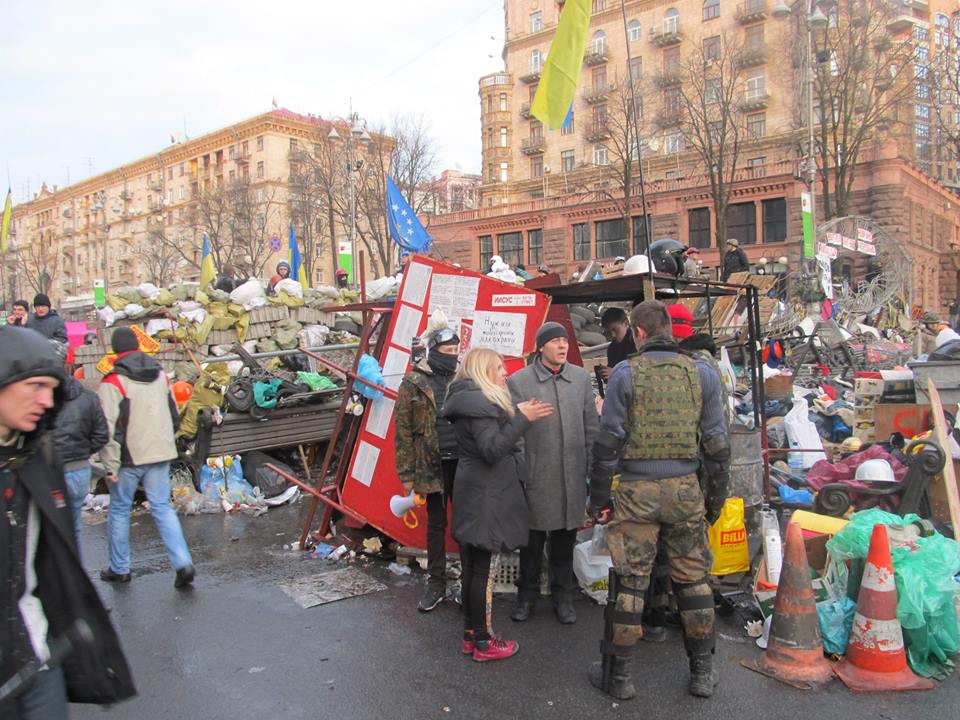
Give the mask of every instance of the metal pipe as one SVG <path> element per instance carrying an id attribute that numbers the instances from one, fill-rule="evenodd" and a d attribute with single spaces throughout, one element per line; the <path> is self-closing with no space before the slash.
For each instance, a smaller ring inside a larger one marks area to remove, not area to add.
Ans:
<path id="1" fill-rule="evenodd" d="M 250 353 L 254 359 L 262 358 L 279 357 L 301 353 L 303 349 L 299 347 L 296 348 L 258 353 Z M 306 348 L 306 350 L 319 353 L 343 350 L 359 349 L 359 343 L 352 344 L 340 344 Z M 238 355 L 213 356 L 208 356 L 201 361 L 203 362 L 226 362 L 240 360 L 244 359 Z"/>

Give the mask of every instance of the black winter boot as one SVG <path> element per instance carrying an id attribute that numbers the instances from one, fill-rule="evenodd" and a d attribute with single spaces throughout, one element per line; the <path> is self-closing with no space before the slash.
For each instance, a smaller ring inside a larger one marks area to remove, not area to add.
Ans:
<path id="1" fill-rule="evenodd" d="M 690 672 L 689 693 L 694 696 L 707 698 L 712 696 L 714 689 L 719 682 L 719 673 L 713 666 L 713 653 L 695 653 L 690 655 L 689 662 Z"/>
<path id="2" fill-rule="evenodd" d="M 523 622 L 529 619 L 533 612 L 535 604 L 535 599 L 529 598 L 518 595 L 516 605 L 510 616 L 512 621 Z"/>
<path id="3" fill-rule="evenodd" d="M 610 688 L 604 692 L 619 700 L 630 700 L 637 694 L 629 673 L 630 657 L 612 655 L 610 659 L 612 664 L 610 671 Z M 602 661 L 592 663 L 589 673 L 589 680 L 594 687 L 603 690 L 603 668 Z"/>

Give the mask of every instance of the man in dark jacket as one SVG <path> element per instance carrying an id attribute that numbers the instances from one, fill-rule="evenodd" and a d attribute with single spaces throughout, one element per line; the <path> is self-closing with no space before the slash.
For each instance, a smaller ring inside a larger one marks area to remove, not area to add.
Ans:
<path id="1" fill-rule="evenodd" d="M 432 333 L 427 342 L 429 352 L 427 358 L 416 365 L 400 384 L 395 412 L 395 437 L 397 474 L 406 493 L 415 492 L 426 499 L 428 521 L 427 531 L 428 585 L 417 607 L 422 613 L 434 609 L 446 596 L 446 564 L 445 541 L 447 522 L 447 506 L 452 496 L 457 465 L 458 449 L 454 427 L 443 415 L 446 392 L 456 370 L 460 339 L 452 329 L 443 328 Z"/>
<path id="2" fill-rule="evenodd" d="M 72 514 L 78 552 L 80 547 L 82 507 L 84 500 L 89 491 L 91 475 L 90 456 L 98 452 L 109 440 L 106 420 L 98 396 L 71 375 L 65 375 L 61 388 L 65 403 L 58 415 L 54 429 L 54 436 L 57 452 L 64 466 L 65 479 Z"/>
<path id="3" fill-rule="evenodd" d="M 31 330 L 4 326 L 0 331 L 0 575 L 0 685 L 13 680 L 10 694 L 0 698 L 0 717 L 24 720 L 65 720 L 68 716 L 67 701 L 106 704 L 132 697 L 135 691 L 130 671 L 109 617 L 78 558 L 62 472 L 48 429 L 61 404 L 59 385 L 63 368 L 47 340 Z"/>
<path id="4" fill-rule="evenodd" d="M 749 262 L 747 256 L 741 248 L 738 240 L 734 238 L 729 238 L 726 243 L 727 245 L 727 250 L 723 257 L 722 268 L 722 276 L 723 280 L 727 280 L 732 274 L 749 271 Z"/>
<path id="5" fill-rule="evenodd" d="M 112 348 L 117 355 L 112 372 L 102 379 L 98 392 L 107 421 L 109 442 L 101 451 L 111 496 L 108 518 L 110 565 L 100 573 L 101 581 L 123 583 L 131 581 L 129 533 L 130 512 L 137 487 L 142 483 L 154 521 L 167 549 L 171 564 L 176 572 L 175 588 L 190 586 L 195 576 L 193 561 L 178 518 L 170 503 L 171 492 L 169 462 L 179 456 L 174 436 L 179 420 L 179 414 L 161 366 L 152 358 L 139 350 L 136 335 L 128 328 L 122 327 L 115 330 L 111 338 Z"/>
<path id="6" fill-rule="evenodd" d="M 538 329 L 536 336 L 537 353 L 532 364 L 511 376 L 507 381 L 514 403 L 537 400 L 554 408 L 552 415 L 530 426 L 523 435 L 527 477 L 524 492 L 530 512 L 530 529 L 528 542 L 521 548 L 517 602 L 510 619 L 521 622 L 529 618 L 540 595 L 540 577 L 544 548 L 549 542 L 551 597 L 556 617 L 561 624 L 573 624 L 576 620 L 573 598 L 578 589 L 573 570 L 573 553 L 577 530 L 585 521 L 586 482 L 593 438 L 597 431 L 598 419 L 590 375 L 582 368 L 567 362 L 569 339 L 565 328 L 558 323 L 548 322 Z"/>
<path id="7" fill-rule="evenodd" d="M 68 337 L 63 319 L 51 307 L 50 299 L 46 294 L 38 293 L 33 300 L 34 312 L 26 322 L 26 327 L 37 331 L 46 337 L 64 343 L 68 342 Z"/>
<path id="8" fill-rule="evenodd" d="M 7 325 L 20 326 L 25 326 L 29 316 L 29 304 L 24 300 L 17 300 L 13 302 L 11 310 L 7 317 Z"/>

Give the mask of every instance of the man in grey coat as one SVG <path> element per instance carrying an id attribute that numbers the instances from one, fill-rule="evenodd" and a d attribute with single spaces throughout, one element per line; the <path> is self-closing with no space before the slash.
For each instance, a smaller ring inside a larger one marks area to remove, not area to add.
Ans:
<path id="1" fill-rule="evenodd" d="M 554 414 L 529 427 L 524 434 L 524 445 L 527 480 L 525 494 L 530 513 L 530 531 L 527 547 L 521 548 L 517 605 L 510 618 L 521 622 L 529 618 L 540 592 L 539 583 L 544 546 L 549 541 L 552 599 L 557 619 L 564 624 L 573 624 L 577 619 L 572 600 L 577 587 L 572 564 L 577 528 L 584 523 L 588 468 L 593 439 L 598 429 L 598 418 L 589 374 L 581 367 L 567 363 L 569 340 L 565 327 L 549 321 L 539 329 L 536 336 L 537 353 L 532 364 L 508 378 L 508 386 L 515 402 L 537 399 L 554 407 Z"/>

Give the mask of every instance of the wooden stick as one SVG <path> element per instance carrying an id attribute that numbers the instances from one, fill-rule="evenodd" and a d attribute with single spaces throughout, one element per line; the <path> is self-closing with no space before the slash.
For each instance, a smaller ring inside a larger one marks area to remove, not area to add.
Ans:
<path id="1" fill-rule="evenodd" d="M 938 391 L 932 379 L 928 378 L 928 389 L 934 426 L 934 437 L 947 457 L 942 473 L 947 496 L 952 526 L 955 538 L 960 532 L 960 495 L 958 491 L 957 479 L 954 470 L 949 433 Z"/>

